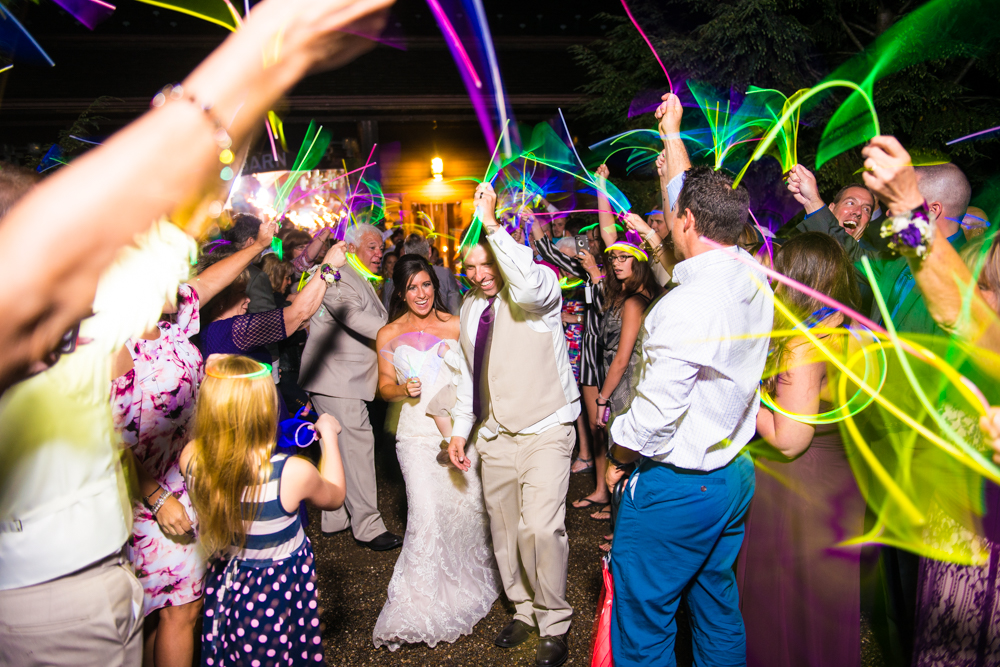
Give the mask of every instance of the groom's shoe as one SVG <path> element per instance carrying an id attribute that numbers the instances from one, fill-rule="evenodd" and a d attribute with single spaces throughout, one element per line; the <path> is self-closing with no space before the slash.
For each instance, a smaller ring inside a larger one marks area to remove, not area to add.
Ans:
<path id="1" fill-rule="evenodd" d="M 515 619 L 505 626 L 497 636 L 494 642 L 497 646 L 504 648 L 512 648 L 518 646 L 528 640 L 534 632 L 534 628 L 520 620 Z"/>
<path id="2" fill-rule="evenodd" d="M 373 551 L 386 551 L 398 548 L 403 544 L 402 538 L 388 531 L 386 531 L 370 541 L 366 542 L 358 541 L 358 544 L 367 548 Z"/>
<path id="3" fill-rule="evenodd" d="M 561 636 L 551 636 L 541 637 L 536 652 L 536 667 L 557 667 L 565 663 L 568 658 L 568 647 L 565 639 L 565 635 Z"/>

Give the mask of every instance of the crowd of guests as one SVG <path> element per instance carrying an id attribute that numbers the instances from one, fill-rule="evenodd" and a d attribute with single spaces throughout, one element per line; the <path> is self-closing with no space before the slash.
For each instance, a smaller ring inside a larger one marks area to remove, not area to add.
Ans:
<path id="1" fill-rule="evenodd" d="M 796 164 L 786 181 L 804 216 L 782 243 L 748 222 L 750 195 L 724 172 L 692 166 L 680 134 L 682 105 L 668 94 L 656 112 L 664 147 L 656 163 L 663 210 L 615 214 L 602 191 L 610 169 L 598 167 L 598 220 L 566 218 L 548 203 L 506 210 L 488 182 L 476 188 L 477 227 L 464 233 L 458 279 L 426 238 L 359 223 L 338 241 L 330 228 L 313 234 L 247 214 L 223 213 L 218 238 L 198 248 L 199 221 L 216 207 L 218 150 L 245 144 L 267 110 L 306 72 L 349 61 L 384 20 L 385 0 L 263 0 L 234 34 L 181 85 L 165 88 L 147 115 L 44 182 L 11 166 L 0 169 L 0 252 L 13 277 L 0 293 L 6 313 L 0 329 L 0 663 L 191 666 L 305 664 L 325 661 L 315 558 L 304 529 L 307 501 L 322 511 L 322 535 L 349 530 L 360 549 L 401 550 L 371 639 L 376 648 L 457 641 L 487 615 L 502 592 L 515 613 L 493 642 L 504 649 L 533 645 L 536 666 L 565 664 L 571 623 L 588 628 L 591 610 L 574 610 L 567 600 L 567 511 L 584 510 L 610 526 L 602 544 L 614 580 L 609 644 L 616 665 L 674 665 L 678 608 L 687 607 L 695 665 L 860 665 L 861 608 L 867 608 L 891 665 L 984 665 L 999 661 L 1000 490 L 987 483 L 981 516 L 971 523 L 939 506 L 936 524 L 975 555 L 972 566 L 849 541 L 867 532 L 871 497 L 836 420 L 811 418 L 835 413 L 846 361 L 876 340 L 852 312 L 899 332 L 979 346 L 960 369 L 983 382 L 1000 376 L 1000 252 L 983 210 L 970 210 L 970 182 L 952 163 L 918 168 L 894 137 L 875 137 L 864 149 L 864 172 L 825 203 L 810 170 Z M 389 532 L 379 512 L 370 403 L 377 398 L 399 406 L 393 434 L 409 502 L 405 537 Z M 981 418 L 948 405 L 943 416 L 974 445 L 1000 462 L 1000 410 Z M 932 223 L 924 257 L 892 250 L 877 232 L 879 216 Z M 856 415 L 876 451 L 889 451 L 887 428 L 871 407 Z M 79 238 L 40 259 L 23 238 Z M 593 492 L 567 503 L 570 475 L 594 475 Z M 48 214 L 70 195 L 86 200 L 60 217 Z M 189 213 L 185 229 L 160 217 Z M 155 172 L 139 155 L 160 154 Z M 53 219 L 40 233 L 33 220 Z"/>

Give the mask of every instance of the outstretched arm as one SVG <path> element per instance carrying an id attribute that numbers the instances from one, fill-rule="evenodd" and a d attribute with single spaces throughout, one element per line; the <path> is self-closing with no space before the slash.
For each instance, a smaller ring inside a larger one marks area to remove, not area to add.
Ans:
<path id="1" fill-rule="evenodd" d="M 659 130 L 664 147 L 665 169 L 658 169 L 661 185 L 661 191 L 666 192 L 664 204 L 672 212 L 676 205 L 676 201 L 683 183 L 682 175 L 691 168 L 689 156 L 681 138 L 680 131 L 683 110 L 678 97 L 670 92 L 662 97 L 663 101 L 654 113 L 659 122 Z"/>
<path id="2" fill-rule="evenodd" d="M 121 248 L 158 218 L 176 211 L 193 210 L 206 193 L 212 197 L 220 189 L 220 146 L 216 138 L 216 121 L 227 129 L 235 152 L 245 145 L 266 111 L 308 71 L 341 64 L 370 46 L 367 41 L 340 31 L 354 22 L 353 32 L 376 32 L 383 18 L 375 14 L 391 4 L 391 0 L 266 0 L 255 7 L 241 29 L 229 36 L 183 83 L 183 95 L 152 110 L 39 185 L 11 210 L 0 225 L 0 263 L 7 279 L 0 295 L 0 387 L 4 386 L 29 363 L 46 355 L 70 326 L 85 315 L 92 302 L 99 276 Z M 212 105 L 208 114 L 200 105 Z M 68 210 L 65 201 L 75 202 Z"/>
<path id="3" fill-rule="evenodd" d="M 211 265 L 190 282 L 197 292 L 200 302 L 206 304 L 236 279 L 239 275 L 260 253 L 271 245 L 271 240 L 277 229 L 276 223 L 269 222 L 261 225 L 254 243 L 230 256 Z"/>
<path id="4" fill-rule="evenodd" d="M 923 260 L 908 258 L 909 264 L 929 312 L 939 325 L 992 354 L 978 355 L 974 357 L 982 367 L 996 377 L 1000 377 L 1000 333 L 1000 322 L 995 311 L 988 305 L 972 279 L 971 273 L 939 228 L 935 234 L 928 254 Z M 904 214 L 921 206 L 925 200 L 919 191 L 910 155 L 893 136 L 875 137 L 864 150 L 866 172 L 862 175 L 866 184 L 888 207 L 890 215 Z"/>

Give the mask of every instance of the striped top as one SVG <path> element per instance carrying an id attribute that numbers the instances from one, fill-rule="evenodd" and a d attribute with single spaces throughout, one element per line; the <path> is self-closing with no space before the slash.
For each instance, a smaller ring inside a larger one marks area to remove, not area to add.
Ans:
<path id="1" fill-rule="evenodd" d="M 255 519 L 247 526 L 246 546 L 239 552 L 234 545 L 230 549 L 229 556 L 254 565 L 265 565 L 284 559 L 296 552 L 306 540 L 297 508 L 291 512 L 286 511 L 280 501 L 281 476 L 288 454 L 276 453 L 271 457 L 272 470 L 268 481 L 263 487 L 259 496 L 259 511 Z M 254 515 L 254 505 L 252 501 L 258 487 L 248 487 L 244 492 L 243 515 L 249 517 Z"/>

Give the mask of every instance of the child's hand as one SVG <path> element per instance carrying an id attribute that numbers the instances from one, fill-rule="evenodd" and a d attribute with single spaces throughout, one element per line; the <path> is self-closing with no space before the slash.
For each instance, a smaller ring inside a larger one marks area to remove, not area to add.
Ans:
<path id="1" fill-rule="evenodd" d="M 320 433 L 321 437 L 324 431 L 329 430 L 338 435 L 342 429 L 341 425 L 336 418 L 329 414 L 323 414 L 318 419 L 316 423 L 316 430 Z"/>

